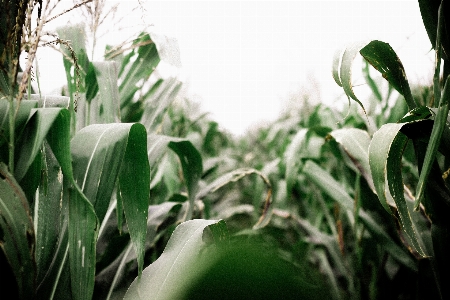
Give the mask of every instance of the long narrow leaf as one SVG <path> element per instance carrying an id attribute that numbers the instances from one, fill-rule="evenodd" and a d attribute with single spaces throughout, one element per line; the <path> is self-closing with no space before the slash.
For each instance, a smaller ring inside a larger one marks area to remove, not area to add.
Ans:
<path id="1" fill-rule="evenodd" d="M 36 286 L 36 267 L 34 255 L 35 243 L 35 231 L 34 233 L 30 209 L 26 198 L 20 187 L 14 178 L 7 170 L 7 166 L 0 162 L 0 232 L 1 236 L 0 241 L 0 247 L 9 263 L 16 279 L 20 299 L 33 299 Z"/>
<path id="2" fill-rule="evenodd" d="M 190 141 L 182 141 L 178 142 L 170 141 L 169 144 L 169 148 L 173 150 L 178 156 L 180 160 L 182 166 L 184 179 L 187 187 L 189 200 L 189 208 L 187 212 L 186 219 L 187 220 L 191 219 L 193 210 L 194 203 L 198 189 L 198 183 L 202 175 L 203 171 L 203 164 L 201 156 L 197 149 L 194 147 Z"/>
<path id="3" fill-rule="evenodd" d="M 150 168 L 147 156 L 147 134 L 145 128 L 140 124 L 134 124 L 130 129 L 127 145 L 119 176 L 119 187 L 127 224 L 133 245 L 137 254 L 138 268 L 138 274 L 140 275 L 143 268 L 145 243 L 147 232 L 146 228 L 150 193 Z"/>
<path id="4" fill-rule="evenodd" d="M 418 209 L 419 206 L 424 197 L 425 189 L 428 177 L 433 165 L 441 139 L 446 124 L 450 106 L 450 75 L 446 80 L 443 92 L 440 101 L 438 110 L 435 117 L 434 123 L 429 142 L 427 148 L 417 188 L 417 192 L 415 205 L 415 209 Z"/>
<path id="5" fill-rule="evenodd" d="M 406 123 L 398 123 L 396 124 L 385 124 L 375 133 L 369 147 L 369 161 L 376 191 L 379 199 L 384 208 L 390 213 L 393 214 L 398 211 L 402 228 L 409 238 L 415 251 L 425 258 L 426 255 L 422 246 L 421 238 L 418 234 L 405 201 L 403 183 L 401 172 L 401 158 L 408 139 L 400 130 Z M 386 180 L 391 194 L 395 204 L 391 202 L 390 197 L 386 197 Z"/>

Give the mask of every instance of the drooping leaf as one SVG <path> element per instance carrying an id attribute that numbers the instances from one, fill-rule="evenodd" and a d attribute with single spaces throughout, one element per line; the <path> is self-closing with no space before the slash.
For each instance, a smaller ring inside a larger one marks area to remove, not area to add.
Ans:
<path id="1" fill-rule="evenodd" d="M 33 299 L 36 287 L 35 237 L 31 216 L 31 212 L 25 195 L 14 177 L 9 173 L 5 164 L 0 163 L 0 247 L 8 261 L 16 279 L 20 299 Z"/>
<path id="2" fill-rule="evenodd" d="M 365 46 L 368 42 L 357 42 L 350 45 L 344 50 L 342 57 L 341 64 L 338 66 L 334 65 L 333 67 L 339 67 L 339 71 L 340 81 L 344 90 L 347 95 L 358 103 L 365 112 L 365 110 L 363 105 L 354 93 L 353 89 L 352 78 L 352 70 L 353 62 L 360 49 Z M 333 74 L 334 73 L 338 72 L 337 70 L 333 70 Z"/>
<path id="3" fill-rule="evenodd" d="M 401 171 L 401 161 L 404 149 L 409 139 L 399 131 L 406 123 L 390 123 L 382 126 L 374 135 L 369 147 L 369 161 L 375 188 L 379 199 L 384 208 L 390 213 L 393 214 L 397 211 L 399 215 L 402 229 L 409 238 L 415 251 L 425 258 L 426 255 L 422 245 L 421 238 L 418 234 L 405 200 L 403 182 Z M 386 194 L 386 181 L 387 183 L 394 203 Z"/>
<path id="4" fill-rule="evenodd" d="M 154 165 L 163 155 L 167 149 L 170 142 L 174 142 L 187 141 L 184 139 L 162 135 L 150 134 L 147 136 L 148 154 L 150 165 Z"/>
<path id="5" fill-rule="evenodd" d="M 367 132 L 359 129 L 353 128 L 345 128 L 332 131 L 330 135 L 335 138 L 338 143 L 341 144 L 347 154 L 349 155 L 353 162 L 371 187 L 373 190 L 373 184 L 370 169 L 369 163 L 368 150 L 370 142 L 370 138 Z"/>
<path id="6" fill-rule="evenodd" d="M 6 155 L 8 153 L 7 146 L 9 142 L 9 117 L 8 113 L 10 104 L 6 99 L 2 98 L 0 101 L 0 129 L 2 133 L 0 137 L 0 147 L 1 151 L 0 156 Z M 38 102 L 34 100 L 25 100 L 27 101 L 22 101 L 17 113 L 15 120 L 15 134 L 18 139 L 20 137 L 29 118 L 31 110 L 38 107 Z M 18 102 L 14 101 L 14 105 L 16 106 Z M 5 156 L 3 161 L 7 161 Z"/>
<path id="7" fill-rule="evenodd" d="M 410 88 L 403 65 L 393 49 L 389 44 L 381 41 L 373 40 L 362 48 L 360 51 L 361 55 L 377 70 L 382 74 L 382 76 L 392 84 L 397 91 L 404 96 L 410 110 L 413 109 L 417 106 L 412 96 Z"/>
<path id="8" fill-rule="evenodd" d="M 64 117 L 61 115 L 64 114 L 60 108 L 48 108 L 44 109 L 37 109 L 32 111 L 29 121 L 28 121 L 22 137 L 18 144 L 19 146 L 17 152 L 17 160 L 15 170 L 15 176 L 19 182 L 20 182 L 27 172 L 29 167 L 33 162 L 37 154 L 41 149 L 42 144 L 49 131 L 56 119 Z"/>
<path id="9" fill-rule="evenodd" d="M 127 145 L 119 176 L 119 189 L 126 219 L 126 223 L 138 258 L 138 273 L 141 274 L 143 268 L 145 243 L 147 232 L 147 221 L 150 192 L 150 168 L 147 156 L 147 143 L 146 139 L 147 135 L 145 128 L 139 124 L 135 124 L 130 129 Z"/>
<path id="10" fill-rule="evenodd" d="M 197 149 L 194 147 L 190 141 L 183 141 L 177 142 L 171 141 L 168 145 L 178 156 L 182 166 L 183 171 L 183 175 L 187 188 L 190 205 L 189 209 L 187 213 L 186 220 L 189 220 L 192 216 L 192 212 L 194 204 L 195 199 L 198 191 L 198 183 L 202 175 L 203 171 L 203 164 L 201 156 Z"/>
<path id="11" fill-rule="evenodd" d="M 214 220 L 201 220 L 197 219 L 184 222 L 177 227 L 173 233 L 162 255 L 154 262 L 144 270 L 140 279 L 136 278 L 130 286 L 124 298 L 125 299 L 153 299 L 157 300 L 168 299 L 174 299 L 181 296 L 180 294 L 190 283 L 188 279 L 195 279 L 195 274 L 186 274 L 190 267 L 196 264 L 200 251 L 204 247 L 204 243 L 202 239 L 204 230 L 208 226 L 218 223 L 220 221 Z"/>

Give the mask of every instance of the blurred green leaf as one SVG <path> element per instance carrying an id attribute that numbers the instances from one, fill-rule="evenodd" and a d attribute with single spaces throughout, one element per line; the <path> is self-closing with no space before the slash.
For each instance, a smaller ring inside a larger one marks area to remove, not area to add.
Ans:
<path id="1" fill-rule="evenodd" d="M 140 279 L 136 278 L 130 286 L 124 298 L 125 299 L 156 299 L 160 300 L 165 299 L 175 299 L 181 296 L 180 293 L 183 293 L 186 288 L 196 276 L 191 273 L 185 273 L 189 271 L 191 266 L 196 265 L 199 255 L 205 244 L 202 239 L 204 230 L 208 226 L 218 223 L 220 221 L 214 220 L 202 220 L 198 219 L 184 222 L 178 226 L 173 233 L 162 255 L 154 262 L 144 270 Z"/>
<path id="2" fill-rule="evenodd" d="M 286 172 L 285 176 L 286 178 L 287 192 L 290 194 L 297 179 L 298 175 L 298 170 L 301 164 L 302 152 L 306 146 L 307 141 L 307 137 L 308 129 L 300 129 L 296 134 L 287 148 L 285 152 Z"/>
<path id="3" fill-rule="evenodd" d="M 344 208 L 353 212 L 355 208 L 353 199 L 349 195 L 345 189 L 329 174 L 312 161 L 308 160 L 305 164 L 303 171 L 305 175 L 325 192 L 329 196 Z M 395 259 L 404 264 L 413 270 L 417 268 L 412 260 L 405 251 L 402 250 L 389 236 L 382 227 L 373 220 L 371 216 L 361 209 L 358 210 L 358 215 L 361 220 L 374 237 L 381 243 L 388 253 L 392 255 Z"/>

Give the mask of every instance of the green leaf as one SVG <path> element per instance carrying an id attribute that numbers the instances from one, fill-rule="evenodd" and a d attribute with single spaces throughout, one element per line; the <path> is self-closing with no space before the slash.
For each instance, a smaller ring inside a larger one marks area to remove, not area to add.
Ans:
<path id="1" fill-rule="evenodd" d="M 187 141 L 186 139 L 178 138 L 169 136 L 152 134 L 150 133 L 147 137 L 148 156 L 149 158 L 150 165 L 154 165 L 163 155 L 165 153 L 170 142 L 174 142 Z"/>
<path id="2" fill-rule="evenodd" d="M 415 205 L 416 211 L 424 197 L 426 184 L 436 156 L 439 146 L 440 146 L 442 134 L 446 125 L 448 115 L 449 111 L 450 99 L 450 75 L 446 81 L 443 92 L 440 104 L 436 114 L 429 142 L 427 148 L 417 187 L 417 191 Z"/>
<path id="3" fill-rule="evenodd" d="M 101 123 L 107 123 L 120 122 L 120 107 L 119 92 L 117 84 L 117 68 L 115 62 L 110 62 L 93 62 L 95 69 L 98 85 L 98 97 L 93 99 L 90 103 L 90 111 L 91 115 L 90 120 L 90 124 Z"/>
<path id="4" fill-rule="evenodd" d="M 366 131 L 355 128 L 345 128 L 332 131 L 330 134 L 343 148 L 352 161 L 374 191 L 374 189 L 370 169 L 368 153 L 368 150 L 370 142 L 370 137 Z"/>
<path id="5" fill-rule="evenodd" d="M 41 183 L 39 187 L 39 192 L 34 199 L 34 214 L 33 218 L 36 235 L 36 259 L 38 275 L 37 282 L 38 287 L 37 292 L 37 298 L 42 299 L 51 299 L 54 292 L 59 283 L 61 277 L 60 272 L 66 263 L 66 257 L 68 249 L 68 235 L 67 231 L 68 223 L 68 201 L 65 199 L 63 189 L 63 176 L 60 165 L 48 144 L 44 144 L 43 151 Z M 68 144 L 66 149 L 70 149 Z"/>
<path id="6" fill-rule="evenodd" d="M 352 84 L 352 70 L 353 62 L 360 49 L 365 46 L 368 42 L 357 42 L 350 45 L 345 49 L 342 58 L 340 66 L 333 65 L 333 69 L 339 67 L 339 78 L 343 88 L 347 96 L 348 96 L 357 102 L 365 112 L 364 106 L 356 96 L 353 91 Z M 337 70 L 333 70 L 333 74 L 337 72 Z"/>
<path id="7" fill-rule="evenodd" d="M 354 209 L 353 199 L 349 196 L 347 192 L 331 175 L 309 159 L 304 165 L 303 172 L 307 177 L 330 197 L 346 209 L 353 212 L 355 208 Z M 380 225 L 376 223 L 370 215 L 366 213 L 363 209 L 359 209 L 357 214 L 366 227 L 374 237 L 392 257 L 411 269 L 416 270 L 417 268 L 414 262 L 408 254 L 402 248 L 398 246 Z"/>
<path id="8" fill-rule="evenodd" d="M 146 232 L 147 210 L 149 199 L 149 188 L 150 184 L 149 167 L 147 152 L 146 129 L 140 124 L 111 123 L 113 124 L 97 124 L 88 126 L 79 131 L 72 140 L 72 145 L 71 149 L 73 160 L 74 177 L 83 192 L 92 204 L 98 219 L 102 222 L 111 200 L 117 178 L 119 178 L 119 186 L 128 227 L 132 241 L 138 254 L 138 265 L 143 266 L 143 255 Z M 87 205 L 80 209 L 87 210 Z"/>
<path id="9" fill-rule="evenodd" d="M 143 271 L 141 278 L 136 278 L 131 285 L 125 295 L 124 299 L 153 299 L 157 300 L 168 299 L 175 299 L 181 296 L 180 293 L 183 292 L 193 278 L 195 278 L 195 274 L 187 273 L 196 263 L 200 252 L 204 247 L 204 243 L 202 239 L 204 231 L 206 227 L 220 222 L 216 220 L 203 220 L 197 219 L 184 222 L 178 226 L 173 233 L 162 255 L 154 262 Z"/>
<path id="10" fill-rule="evenodd" d="M 156 46 L 151 39 L 149 34 L 142 33 L 137 39 L 133 41 L 133 46 L 135 47 L 123 60 L 121 68 L 119 72 L 119 76 L 121 83 L 119 88 L 120 94 L 121 108 L 123 108 L 131 102 L 134 94 L 139 88 L 138 83 L 142 80 L 146 81 L 152 73 L 155 68 L 159 64 L 160 60 Z M 135 58 L 135 59 L 131 63 L 131 58 Z"/>
<path id="11" fill-rule="evenodd" d="M 4 253 L 13 272 L 17 282 L 20 299 L 30 299 L 34 298 L 36 279 L 35 246 L 35 232 L 34 232 L 30 209 L 26 198 L 21 188 L 12 175 L 9 173 L 5 164 L 0 163 L 0 247 Z"/>
<path id="12" fill-rule="evenodd" d="M 386 183 L 387 161 L 391 148 L 393 142 L 400 130 L 406 123 L 390 123 L 382 126 L 374 135 L 369 148 L 369 162 L 375 189 L 381 204 L 382 204 L 386 211 L 392 214 L 391 207 L 395 207 L 395 204 L 390 198 L 386 197 Z M 403 148 L 398 149 L 393 149 L 393 151 L 397 150 L 402 152 Z"/>
<path id="13" fill-rule="evenodd" d="M 171 141 L 168 145 L 178 156 L 180 160 L 182 166 L 183 172 L 183 176 L 187 187 L 189 200 L 189 209 L 186 216 L 186 220 L 192 219 L 192 214 L 194 203 L 198 189 L 198 183 L 202 175 L 203 171 L 203 165 L 201 156 L 197 149 L 194 147 L 190 141 L 183 141 L 177 142 Z"/>
<path id="14" fill-rule="evenodd" d="M 381 102 L 383 98 L 375 82 L 371 76 L 370 73 L 369 63 L 366 61 L 364 66 L 363 69 L 363 73 L 364 77 L 370 88 L 373 94 L 379 102 Z"/>
<path id="15" fill-rule="evenodd" d="M 29 118 L 31 110 L 38 107 L 38 102 L 33 100 L 26 100 L 21 102 L 21 104 L 18 110 L 15 121 L 15 133 L 16 137 L 20 137 Z M 0 147 L 3 147 L 8 144 L 9 140 L 9 115 L 8 115 L 10 104 L 6 99 L 0 99 L 0 129 L 2 133 L 0 137 Z M 14 101 L 14 106 L 17 107 L 17 103 L 18 102 Z M 4 151 L 5 155 L 7 152 L 7 146 Z"/>
<path id="16" fill-rule="evenodd" d="M 348 194 L 346 190 L 327 172 L 320 167 L 315 163 L 310 160 L 308 160 L 305 164 L 301 172 L 306 175 L 309 179 L 323 190 L 339 203 L 342 207 L 353 212 L 354 208 L 354 202 L 352 198 Z"/>
<path id="17" fill-rule="evenodd" d="M 69 250 L 70 274 L 72 294 L 74 299 L 91 299 L 93 294 L 95 278 L 96 250 L 96 245 L 98 230 L 98 220 L 92 205 L 77 186 L 73 184 L 68 184 L 69 204 L 69 225 L 68 229 L 69 235 Z"/>
<path id="18" fill-rule="evenodd" d="M 134 124 L 130 129 L 127 145 L 120 172 L 119 179 L 119 188 L 125 214 L 127 226 L 138 257 L 138 274 L 140 275 L 143 270 L 145 243 L 147 232 L 146 228 L 150 193 L 150 168 L 147 156 L 147 134 L 145 128 L 140 124 Z"/>
<path id="19" fill-rule="evenodd" d="M 93 205 L 100 222 L 102 221 L 110 202 L 113 191 L 127 145 L 127 140 L 132 124 L 112 123 L 114 124 L 96 124 L 85 127 L 75 134 L 71 142 L 71 149 L 73 164 L 73 173 L 76 181 L 87 198 Z"/>
<path id="20" fill-rule="evenodd" d="M 436 44 L 437 35 L 438 27 L 438 10 L 442 0 L 418 0 L 418 2 L 423 22 L 429 38 L 432 47 L 435 48 Z M 448 58 L 450 55 L 450 32 L 449 28 L 450 20 L 450 6 L 444 5 L 445 10 L 443 13 L 443 23 L 447 26 L 444 26 L 444 31 L 441 38 L 442 42 L 443 49 Z"/>
<path id="21" fill-rule="evenodd" d="M 96 71 L 93 63 L 89 61 L 89 67 L 85 78 L 86 94 L 86 101 L 91 104 L 92 99 L 96 96 L 99 90 L 99 87 L 97 79 Z M 117 89 L 117 84 L 115 88 Z M 116 77 L 117 79 L 117 75 L 116 73 Z"/>
<path id="22" fill-rule="evenodd" d="M 257 223 L 253 227 L 253 229 L 261 228 L 265 226 L 269 223 L 272 213 L 272 189 L 271 184 L 268 178 L 261 172 L 255 169 L 251 168 L 240 168 L 222 175 L 211 183 L 201 189 L 197 195 L 197 199 L 202 199 L 210 193 L 212 193 L 223 187 L 229 183 L 238 181 L 248 175 L 255 174 L 259 176 L 264 182 L 268 190 L 264 204 L 263 211 Z"/>
<path id="23" fill-rule="evenodd" d="M 397 211 L 399 215 L 402 229 L 409 238 L 415 251 L 423 257 L 426 257 L 423 247 L 422 239 L 418 233 L 415 225 L 413 221 L 404 196 L 404 190 L 401 169 L 401 162 L 404 149 L 409 139 L 399 131 L 406 123 L 400 123 L 398 124 L 385 124 L 375 133 L 369 147 L 369 161 L 376 190 L 380 201 L 383 206 L 389 213 L 393 214 Z M 395 204 L 386 195 L 386 180 L 389 187 L 389 190 Z"/>
<path id="24" fill-rule="evenodd" d="M 296 134 L 287 148 L 285 153 L 286 171 L 285 175 L 287 188 L 287 192 L 290 194 L 296 181 L 298 176 L 298 170 L 301 164 L 302 152 L 306 146 L 307 140 L 307 135 L 308 129 L 300 129 Z"/>
<path id="25" fill-rule="evenodd" d="M 18 143 L 17 158 L 15 169 L 15 176 L 19 182 L 20 182 L 27 172 L 29 167 L 33 162 L 37 154 L 41 149 L 42 144 L 49 131 L 56 119 L 62 117 L 61 113 L 62 109 L 58 108 L 47 108 L 43 109 L 36 109 L 32 111 L 29 121 L 28 121 L 23 134 Z"/>
<path id="26" fill-rule="evenodd" d="M 382 76 L 392 84 L 397 91 L 404 96 L 410 110 L 415 108 L 417 105 L 413 99 L 409 85 L 403 65 L 393 49 L 388 43 L 381 42 L 381 41 L 374 40 L 363 47 L 360 51 L 361 55 L 377 70 L 382 74 Z"/>

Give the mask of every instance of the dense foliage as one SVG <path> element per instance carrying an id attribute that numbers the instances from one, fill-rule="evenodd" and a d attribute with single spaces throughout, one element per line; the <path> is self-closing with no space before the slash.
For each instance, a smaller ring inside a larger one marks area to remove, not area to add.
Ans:
<path id="1" fill-rule="evenodd" d="M 381 41 L 357 43 L 335 53 L 332 76 L 354 102 L 345 112 L 309 100 L 307 95 L 274 122 L 255 129 L 238 139 L 223 131 L 180 92 L 182 85 L 174 75 L 163 76 L 160 68 L 177 68 L 176 41 L 151 32 L 143 32 L 130 43 L 108 48 L 102 62 L 91 61 L 88 55 L 85 25 L 59 27 L 57 35 L 44 38 L 43 27 L 55 8 L 44 1 L 2 1 L 0 48 L 0 246 L 0 293 L 22 299 L 213 299 L 220 298 L 247 299 L 385 299 L 449 299 L 450 193 L 448 186 L 450 134 L 449 119 L 450 88 L 448 7 L 441 1 L 419 1 L 422 18 L 437 57 L 433 85 L 410 87 L 400 59 L 390 45 Z M 67 82 L 60 96 L 41 95 L 33 86 L 32 66 L 37 47 L 55 45 L 62 51 Z M 351 73 L 354 60 L 360 55 L 364 61 L 363 75 L 373 94 L 362 102 L 353 91 Z M 98 17 L 100 6 L 87 2 L 88 11 Z M 18 64 L 20 53 L 28 58 L 23 69 Z M 30 15 L 38 10 L 38 18 L 32 21 Z"/>

